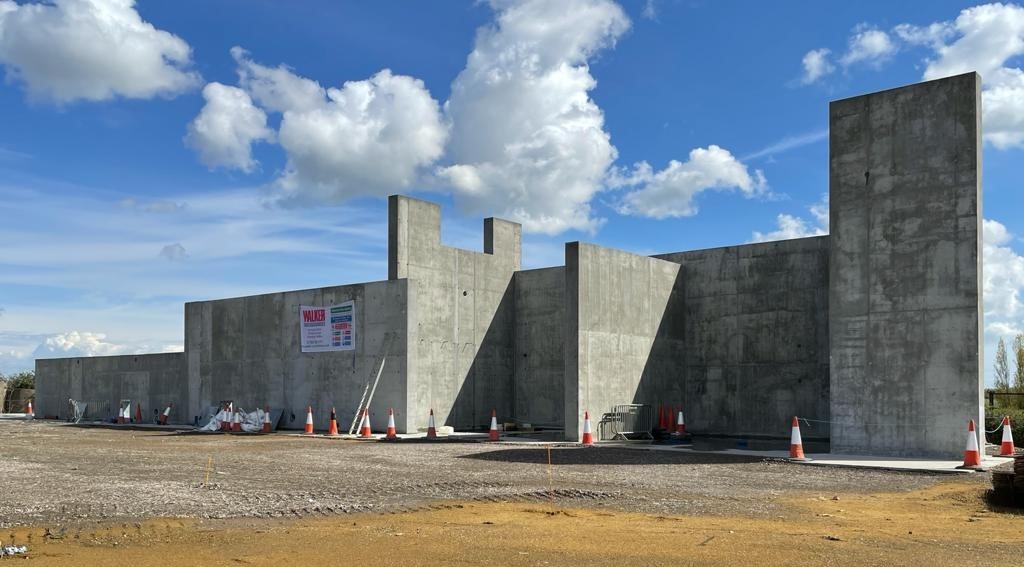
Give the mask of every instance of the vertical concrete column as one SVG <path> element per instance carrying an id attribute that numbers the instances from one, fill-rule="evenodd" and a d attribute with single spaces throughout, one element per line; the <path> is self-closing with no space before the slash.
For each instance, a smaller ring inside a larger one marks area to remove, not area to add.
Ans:
<path id="1" fill-rule="evenodd" d="M 388 221 L 389 235 L 389 251 L 388 258 L 389 274 L 388 279 L 400 279 L 409 277 L 409 267 L 410 261 L 430 264 L 428 254 L 440 247 L 440 207 L 436 204 L 399 195 L 391 195 L 389 199 Z"/>
<path id="2" fill-rule="evenodd" d="M 195 415 L 202 415 L 205 408 L 214 403 L 210 381 L 211 339 L 210 333 L 211 323 L 210 302 L 191 302 L 185 304 L 185 373 L 187 377 L 187 406 L 178 411 L 184 414 L 177 417 L 183 422 L 191 423 Z"/>
<path id="3" fill-rule="evenodd" d="M 499 219 L 487 219 L 484 224 L 484 254 L 441 245 L 441 209 L 437 204 L 401 196 L 391 196 L 389 200 L 389 279 L 409 279 L 410 330 L 408 391 L 410 419 L 416 420 L 410 426 L 425 425 L 428 409 L 433 408 L 438 422 L 459 427 L 486 426 L 492 408 L 496 407 L 503 417 L 510 416 L 512 405 L 511 389 L 514 322 L 512 303 L 512 276 L 521 264 L 520 225 Z"/>
<path id="4" fill-rule="evenodd" d="M 833 102 L 830 106 L 830 207 L 831 236 L 829 304 L 831 445 L 834 452 L 958 458 L 964 447 L 968 419 L 982 420 L 982 317 L 979 255 L 981 214 L 980 123 L 980 77 L 972 73 Z"/>
<path id="5" fill-rule="evenodd" d="M 564 330 L 563 334 L 564 346 L 564 435 L 566 441 L 580 441 L 582 434 L 582 425 L 579 414 L 580 410 L 581 358 L 580 325 L 581 310 L 586 307 L 581 303 L 580 274 L 580 242 L 570 242 L 565 244 L 565 287 Z"/>
<path id="6" fill-rule="evenodd" d="M 513 269 L 518 271 L 521 267 L 521 232 L 522 228 L 520 224 L 492 217 L 484 219 L 484 244 L 483 249 L 485 254 L 498 255 L 506 258 L 514 265 Z"/>

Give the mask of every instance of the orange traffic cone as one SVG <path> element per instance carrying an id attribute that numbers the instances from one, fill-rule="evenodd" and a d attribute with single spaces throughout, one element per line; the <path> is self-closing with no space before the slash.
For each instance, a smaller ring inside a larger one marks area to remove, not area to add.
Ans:
<path id="1" fill-rule="evenodd" d="M 364 411 L 362 423 L 359 435 L 360 438 L 372 438 L 372 433 L 368 411 L 367 407 Z"/>
<path id="2" fill-rule="evenodd" d="M 305 426 L 304 434 L 313 434 L 314 432 L 313 422 L 313 418 L 311 406 L 307 406 L 307 414 Z"/>
<path id="3" fill-rule="evenodd" d="M 1003 428 L 1000 453 L 1000 456 L 1013 456 L 1015 452 L 1014 444 L 1009 416 L 1004 416 L 1003 423 Z"/>
<path id="4" fill-rule="evenodd" d="M 790 460 L 807 460 L 803 451 L 801 434 L 800 432 L 798 419 L 795 415 L 792 420 L 790 455 Z"/>
<path id="5" fill-rule="evenodd" d="M 232 419 L 231 432 L 242 432 L 241 425 L 241 411 L 235 410 L 233 414 Z"/>
<path id="6" fill-rule="evenodd" d="M 160 418 L 160 425 L 166 425 L 168 420 L 169 416 L 173 403 L 170 403 L 165 409 Z"/>
<path id="7" fill-rule="evenodd" d="M 135 423 L 142 423 L 142 414 L 141 403 L 140 403 L 136 405 Z"/>
<path id="8" fill-rule="evenodd" d="M 27 412 L 25 413 L 30 416 L 34 416 L 34 412 L 31 400 L 28 401 Z"/>
<path id="9" fill-rule="evenodd" d="M 224 419 L 221 423 L 221 431 L 229 431 L 231 430 L 233 410 L 233 403 L 229 403 L 225 405 L 224 415 Z"/>
<path id="10" fill-rule="evenodd" d="M 968 437 L 964 454 L 964 463 L 958 468 L 971 468 L 976 469 L 981 468 L 981 460 L 978 440 L 974 420 L 970 419 L 968 429 Z"/>
<path id="11" fill-rule="evenodd" d="M 499 441 L 499 434 L 497 426 L 496 411 L 495 409 L 492 409 L 492 413 L 490 426 L 489 433 L 489 441 Z"/>
<path id="12" fill-rule="evenodd" d="M 682 436 L 686 434 L 685 422 L 684 417 L 683 411 L 681 409 L 678 411 L 675 432 L 678 436 Z"/>
<path id="13" fill-rule="evenodd" d="M 339 435 L 335 409 L 333 406 L 330 415 L 329 430 L 328 435 L 335 436 Z"/>
<path id="14" fill-rule="evenodd" d="M 264 411 L 264 415 L 262 429 L 262 433 L 271 433 L 271 426 L 269 406 L 265 406 Z"/>
<path id="15" fill-rule="evenodd" d="M 386 433 L 386 439 L 391 440 L 397 440 L 396 428 L 394 418 L 393 409 L 389 407 L 388 416 L 388 423 Z"/>
<path id="16" fill-rule="evenodd" d="M 594 441 L 591 426 L 591 422 L 589 416 L 589 411 L 585 411 L 582 440 L 582 445 L 587 447 L 594 446 Z"/>
<path id="17" fill-rule="evenodd" d="M 426 438 L 433 440 L 437 439 L 437 435 L 433 410 L 431 408 L 429 415 L 428 421 L 427 434 Z"/>

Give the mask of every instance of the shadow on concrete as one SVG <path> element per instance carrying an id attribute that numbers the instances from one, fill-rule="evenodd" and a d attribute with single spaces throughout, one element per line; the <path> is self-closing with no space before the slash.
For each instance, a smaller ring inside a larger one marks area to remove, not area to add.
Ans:
<path id="1" fill-rule="evenodd" d="M 628 466 L 659 465 L 738 464 L 762 462 L 765 458 L 736 455 L 727 455 L 684 453 L 673 453 L 666 451 L 646 451 L 630 449 L 593 447 L 589 448 L 575 447 L 557 447 L 550 449 L 550 461 L 552 465 L 619 465 Z M 507 448 L 487 452 L 462 455 L 458 458 L 489 461 L 516 463 L 548 464 L 549 450 L 545 448 Z"/>
<path id="2" fill-rule="evenodd" d="M 658 438 L 659 412 L 664 405 L 678 407 L 686 404 L 686 371 L 687 353 L 685 309 L 685 268 L 680 268 L 678 272 L 671 292 L 660 319 L 659 326 L 639 381 L 630 403 L 649 405 L 653 411 L 652 433 Z"/>
<path id="3" fill-rule="evenodd" d="M 514 392 L 513 388 L 514 372 L 514 279 L 510 279 L 483 339 L 473 355 L 473 362 L 461 381 L 462 385 L 456 397 L 452 410 L 444 423 L 458 431 L 476 431 L 489 429 L 492 408 L 497 411 L 499 423 L 514 414 Z M 456 348 L 473 347 L 465 342 Z"/>
<path id="4" fill-rule="evenodd" d="M 85 429 L 98 429 L 119 430 L 137 432 L 172 434 L 191 432 L 193 426 L 161 426 L 153 424 L 122 424 L 100 423 L 77 423 L 65 422 L 62 426 Z"/>
<path id="5" fill-rule="evenodd" d="M 773 252 L 740 258 L 739 247 L 727 247 L 721 257 L 710 255 L 694 260 L 678 257 L 664 259 L 682 263 L 631 403 L 651 405 L 656 425 L 660 406 L 671 406 L 673 424 L 681 407 L 690 433 L 789 439 L 792 415 L 828 421 L 828 360 L 820 360 L 822 345 L 827 345 L 827 319 L 813 306 L 826 300 L 822 296 L 802 311 L 793 312 L 794 297 L 804 290 L 789 288 L 790 270 Z M 805 441 L 829 442 L 828 424 L 815 423 L 803 431 Z M 731 280 L 736 290 L 726 293 L 712 286 Z"/>

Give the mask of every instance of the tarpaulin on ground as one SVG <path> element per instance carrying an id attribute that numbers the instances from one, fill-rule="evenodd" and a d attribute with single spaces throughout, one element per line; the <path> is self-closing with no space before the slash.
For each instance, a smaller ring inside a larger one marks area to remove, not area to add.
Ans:
<path id="1" fill-rule="evenodd" d="M 263 429 L 264 416 L 269 415 L 262 408 L 251 412 L 247 412 L 241 408 L 237 408 L 235 412 L 240 417 L 240 427 L 243 432 L 259 432 Z M 221 429 L 221 424 L 225 422 L 233 424 L 235 418 L 234 414 L 224 409 L 220 409 L 210 417 L 206 424 L 198 428 L 199 431 L 217 431 Z"/>

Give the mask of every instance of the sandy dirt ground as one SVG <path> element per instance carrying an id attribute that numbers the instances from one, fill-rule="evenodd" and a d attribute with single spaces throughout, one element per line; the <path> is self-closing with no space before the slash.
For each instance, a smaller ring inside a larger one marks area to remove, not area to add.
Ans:
<path id="1" fill-rule="evenodd" d="M 155 565 L 322 564 L 328 561 L 368 565 L 625 565 L 761 565 L 784 564 L 847 565 L 1024 565 L 1024 515 L 987 506 L 988 475 L 944 476 L 801 466 L 782 462 L 606 448 L 551 448 L 537 447 L 475 443 L 374 443 L 275 436 L 206 436 L 68 427 L 50 423 L 0 422 L 0 542 L 29 545 L 30 565 Z"/>

